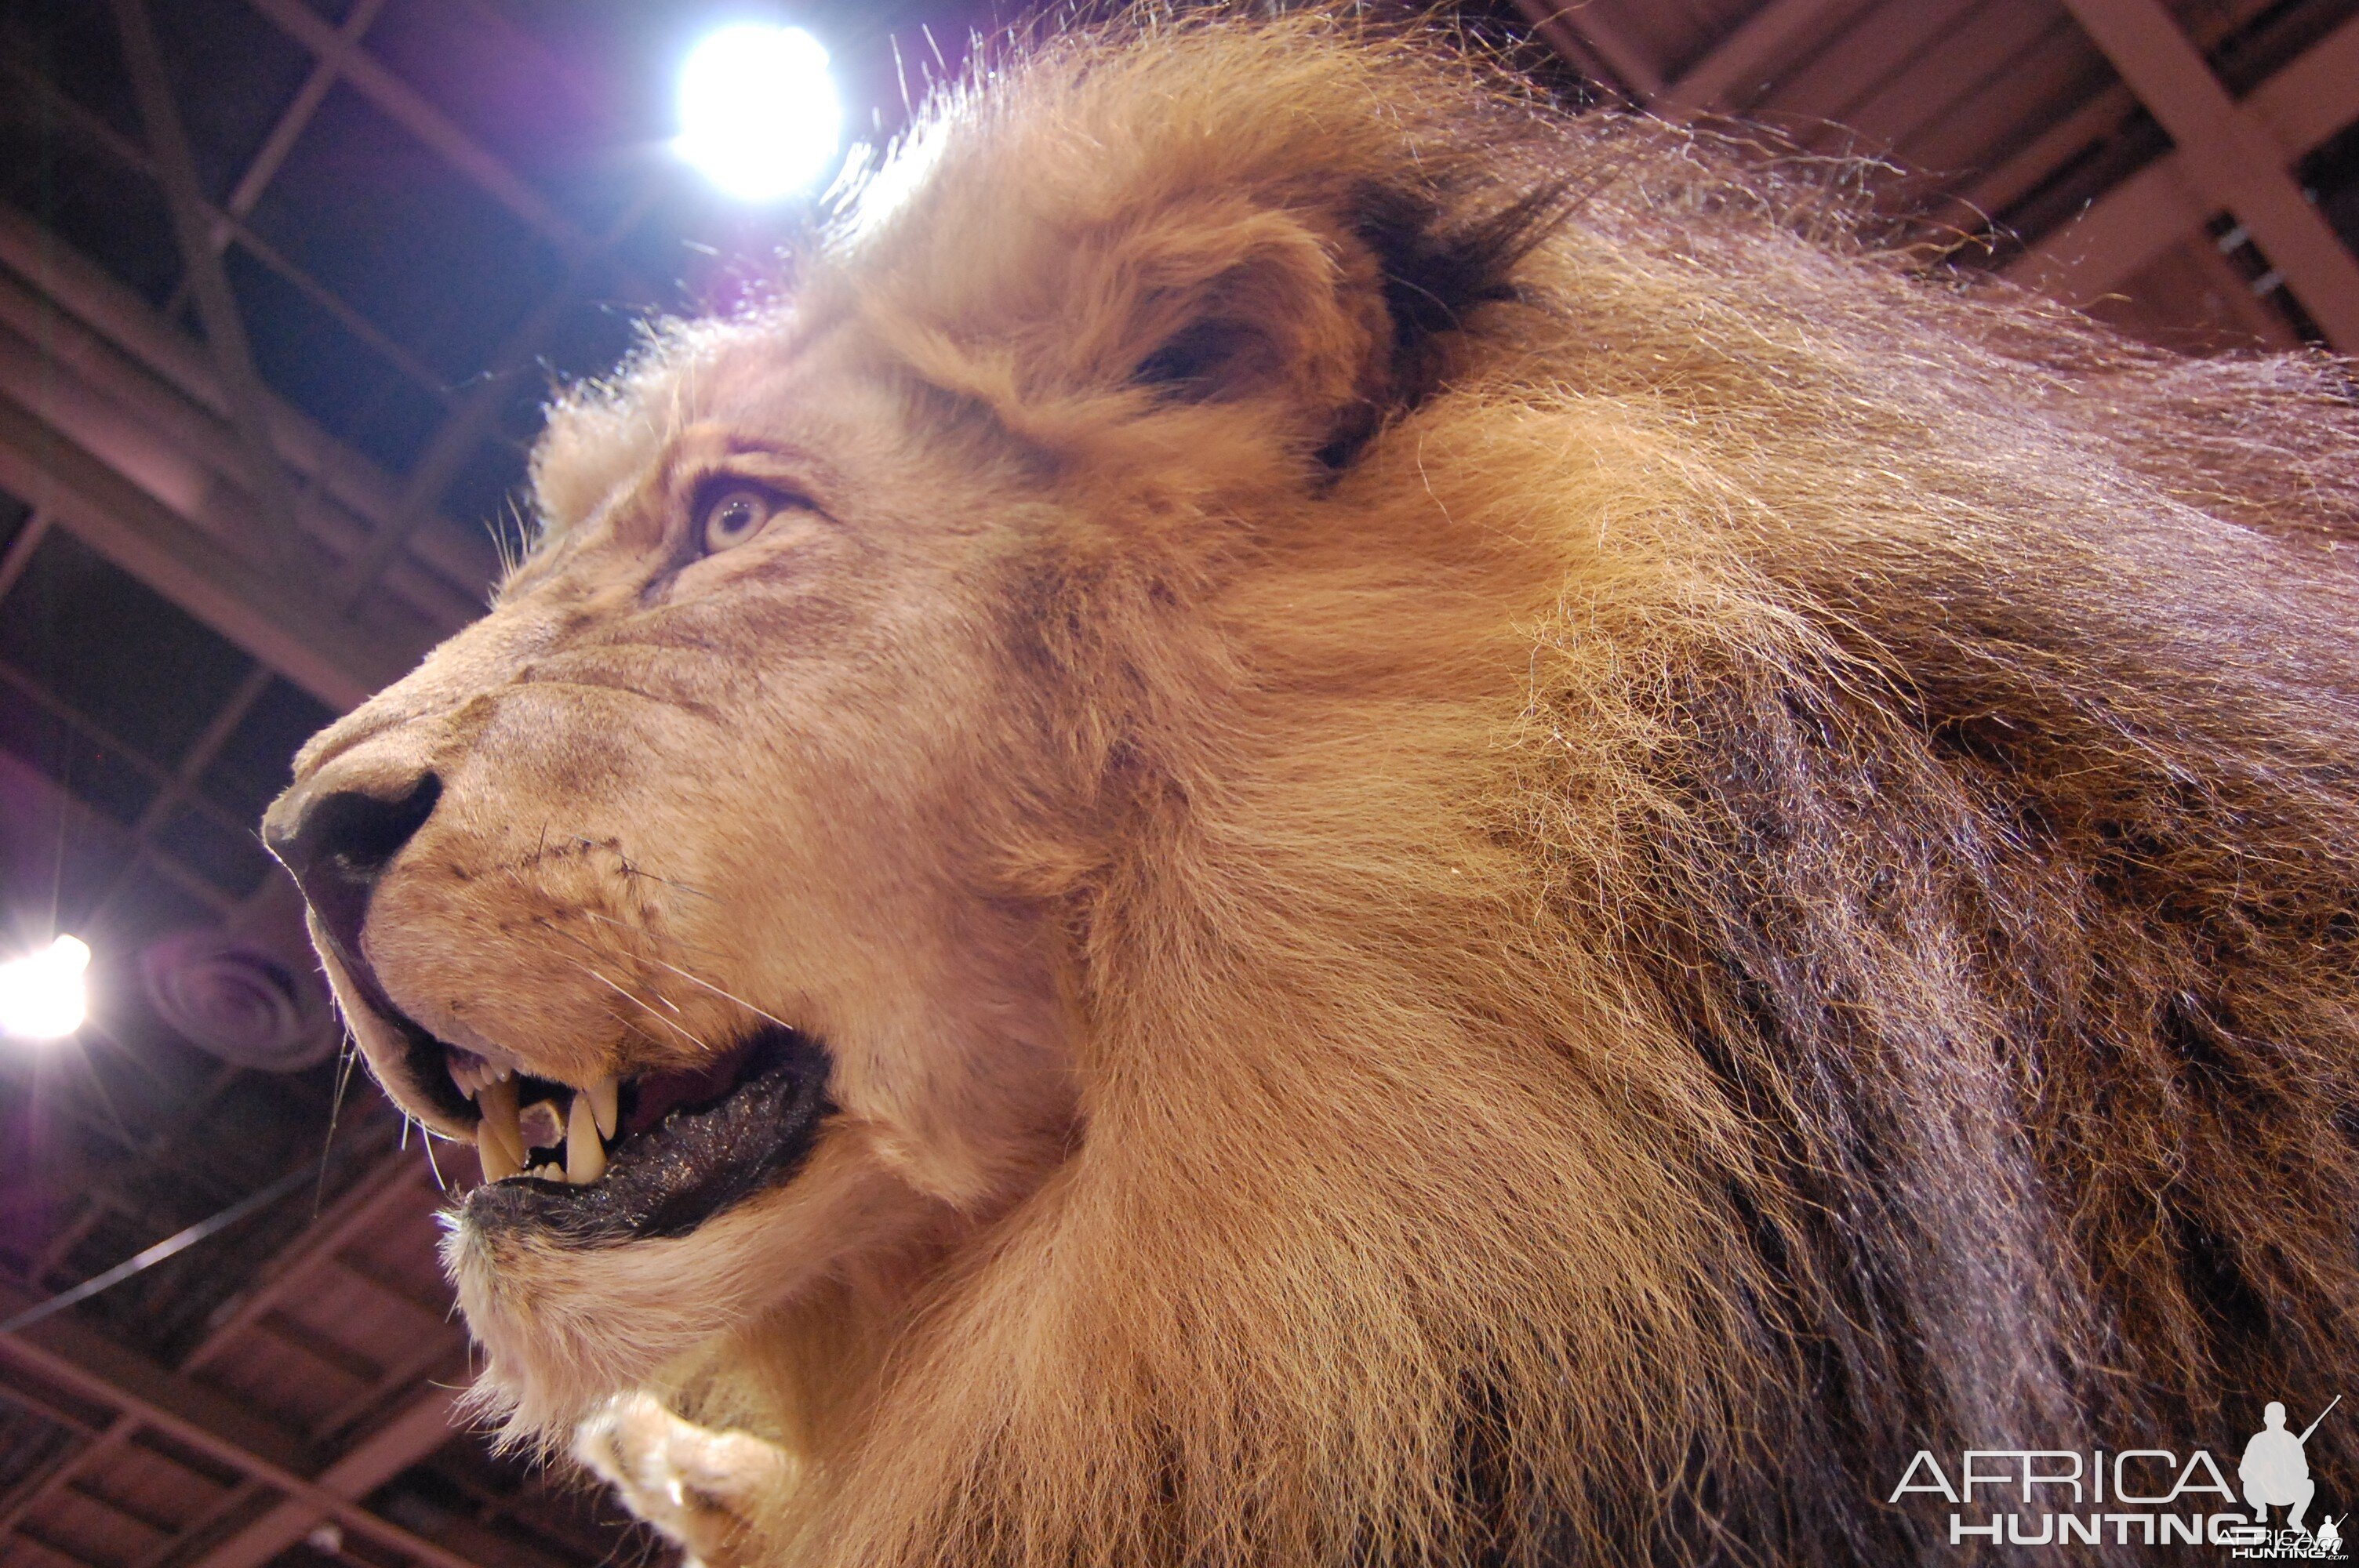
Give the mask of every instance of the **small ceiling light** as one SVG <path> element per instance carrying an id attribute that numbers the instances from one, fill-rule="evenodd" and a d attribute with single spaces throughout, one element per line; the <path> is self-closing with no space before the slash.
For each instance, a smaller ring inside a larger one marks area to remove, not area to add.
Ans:
<path id="1" fill-rule="evenodd" d="M 681 131 L 674 148 L 729 195 L 753 203 L 774 200 L 810 187 L 825 170 L 839 144 L 842 114 L 825 49 L 809 32 L 798 27 L 742 23 L 718 30 L 695 46 L 681 71 L 679 103 Z"/>
<path id="2" fill-rule="evenodd" d="M 0 965 L 0 1033 L 28 1039 L 52 1039 L 70 1034 L 82 1026 L 88 1013 L 84 973 L 91 960 L 91 949 L 75 936 L 59 935 L 48 949 Z"/>

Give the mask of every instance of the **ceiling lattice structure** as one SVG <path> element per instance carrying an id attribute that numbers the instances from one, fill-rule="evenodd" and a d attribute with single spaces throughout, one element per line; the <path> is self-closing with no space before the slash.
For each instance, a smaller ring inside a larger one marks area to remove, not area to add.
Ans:
<path id="1" fill-rule="evenodd" d="M 0 1339 L 0 1568 L 589 1568 L 656 1550 L 581 1487 L 497 1455 L 451 1422 L 468 1354 L 432 1257 L 437 1176 L 374 1092 L 346 1084 L 294 902 L 252 831 L 299 740 L 477 613 L 497 568 L 526 451 L 551 383 L 611 365 L 645 313 L 728 302 L 788 221 L 724 209 L 664 152 L 670 70 L 721 5 L 624 0 L 0 0 L 0 951 L 74 930 L 97 950 L 95 1017 L 75 1043 L 0 1056 L 0 1315 L 71 1288 L 252 1195 L 300 1180 L 251 1216 L 80 1305 Z M 2087 306 L 2133 332 L 2198 352 L 2359 341 L 2359 0 L 1473 0 L 1464 13 L 1560 91 L 1617 110 L 1766 124 L 1808 150 L 1889 159 L 1891 200 L 1960 242 L 1952 258 Z M 985 4 L 811 0 L 799 16 L 830 41 L 864 134 L 890 134 L 912 79 L 993 16 Z"/>

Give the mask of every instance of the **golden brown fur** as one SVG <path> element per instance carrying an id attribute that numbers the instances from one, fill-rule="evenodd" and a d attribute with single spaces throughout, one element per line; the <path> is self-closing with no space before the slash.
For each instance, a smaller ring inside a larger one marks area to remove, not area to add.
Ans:
<path id="1" fill-rule="evenodd" d="M 451 1249 L 499 1406 L 549 1433 L 634 1386 L 789 1454 L 749 1513 L 748 1559 L 806 1565 L 1952 1561 L 1939 1515 L 1882 1503 L 1915 1449 L 2234 1446 L 2269 1397 L 2315 1410 L 2359 1368 L 2359 660 L 2354 640 L 2359 425 L 2339 368 L 2310 358 L 2180 360 L 2130 346 L 2046 304 L 1872 251 L 1820 179 L 1641 120 L 1560 117 L 1419 43 L 1332 20 L 1210 18 L 1055 40 L 942 111 L 767 310 L 667 333 L 625 373 L 559 409 L 535 470 L 549 535 L 489 620 L 306 755 L 303 789 L 434 763 L 444 804 L 376 895 L 371 960 L 411 1015 L 560 1076 L 660 1064 L 772 1013 L 829 1042 L 842 1110 L 803 1176 L 687 1238 L 589 1257 L 503 1251 L 460 1226 Z M 749 460 L 816 499 L 819 519 L 668 576 L 691 475 Z M 2310 1449 L 2323 1497 L 2359 1497 L 2359 1422 L 2327 1423 Z"/>

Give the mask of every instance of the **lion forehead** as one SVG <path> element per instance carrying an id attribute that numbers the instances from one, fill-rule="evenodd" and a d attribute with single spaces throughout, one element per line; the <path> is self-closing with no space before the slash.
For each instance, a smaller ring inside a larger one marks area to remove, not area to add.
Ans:
<path id="1" fill-rule="evenodd" d="M 808 312 L 779 304 L 728 320 L 664 320 L 647 324 L 637 350 L 614 373 L 577 383 L 551 401 L 530 460 L 527 482 L 541 542 L 580 527 L 651 472 L 684 431 L 717 415 L 745 418 L 775 412 L 782 403 L 779 383 L 807 336 Z"/>

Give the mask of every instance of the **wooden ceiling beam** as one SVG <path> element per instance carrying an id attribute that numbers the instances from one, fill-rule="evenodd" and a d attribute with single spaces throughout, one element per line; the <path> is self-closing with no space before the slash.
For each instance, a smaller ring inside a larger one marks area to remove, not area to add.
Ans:
<path id="1" fill-rule="evenodd" d="M 2275 73 L 2243 103 L 2290 156 L 2299 157 L 2359 119 L 2359 16 L 2346 22 Z"/>
<path id="2" fill-rule="evenodd" d="M 169 465 L 219 476 L 234 486 L 243 483 L 243 470 L 223 457 L 235 441 L 214 369 L 202 351 L 130 290 L 29 218 L 0 202 L 0 327 L 38 349 L 40 373 L 0 383 L 42 392 L 56 381 L 60 395 L 92 395 L 127 414 L 138 441 L 173 453 Z M 393 482 L 370 461 L 274 396 L 270 418 L 278 454 L 304 483 L 303 525 L 333 555 L 348 555 L 401 512 L 402 501 Z M 482 612 L 481 587 L 495 568 L 490 547 L 439 518 L 435 526 L 414 528 L 405 570 L 386 574 L 386 582 L 443 635 Z M 175 597 L 173 583 L 150 580 L 158 590 Z M 316 581 L 304 581 L 305 593 L 316 593 Z"/>
<path id="3" fill-rule="evenodd" d="M 441 1374 L 467 1378 L 468 1347 L 462 1333 L 422 1336 L 415 1350 L 390 1365 L 379 1385 L 360 1392 L 322 1417 L 315 1423 L 315 1430 L 323 1436 L 335 1436 L 371 1418 L 418 1381 Z"/>
<path id="4" fill-rule="evenodd" d="M 285 1438 L 261 1435 L 270 1429 L 225 1399 L 176 1378 L 71 1323 L 56 1319 L 0 1339 L 0 1358 L 74 1396 L 103 1407 L 281 1494 L 281 1503 L 200 1561 L 208 1568 L 255 1567 L 328 1519 L 425 1568 L 481 1568 L 478 1563 L 367 1509 L 357 1501 L 455 1435 L 451 1391 L 435 1388 L 310 1476 L 303 1474 Z M 272 1538 L 259 1531 L 274 1519 L 273 1535 L 299 1517 L 305 1522 L 263 1555 L 248 1560 L 230 1553 L 255 1551 Z"/>
<path id="5" fill-rule="evenodd" d="M 1770 71 L 1786 61 L 1807 38 L 1856 4 L 1856 0 L 1769 0 L 1722 41 L 1650 99 L 1649 106 L 1666 114 L 1691 116 L 1742 108 L 1766 85 Z"/>
<path id="6" fill-rule="evenodd" d="M 2084 303 L 2121 285 L 2185 238 L 2223 205 L 2200 185 L 2181 152 L 2174 149 L 2116 185 L 2079 217 L 2029 248 L 2004 270 L 2015 280 L 2075 303 Z M 2238 106 L 2238 114 L 2268 135 L 2281 161 L 2290 164 L 2359 118 L 2359 17 L 2346 22 L 2248 94 Z"/>
<path id="7" fill-rule="evenodd" d="M 229 217 L 241 220 L 252 212 L 337 80 L 342 55 L 358 47 L 386 0 L 358 0 L 336 30 L 341 48 L 331 55 L 315 54 L 313 68 L 252 158 L 223 205 Z M 226 234 L 216 233 L 215 243 L 225 243 Z"/>
<path id="8" fill-rule="evenodd" d="M 1624 92 L 1635 104 L 1671 117 L 1694 117 L 1741 108 L 1765 82 L 1769 72 L 1786 62 L 1810 36 L 1843 13 L 1856 7 L 1861 0 L 1770 0 L 1674 80 L 1616 27 L 1606 8 L 1585 0 L 1566 4 L 1545 0 L 1515 0 L 1540 37 L 1586 73 Z"/>
<path id="9" fill-rule="evenodd" d="M 360 1500 L 447 1443 L 458 1431 L 451 1390 L 437 1386 L 414 1393 L 394 1413 L 323 1463 L 273 1429 L 254 1422 L 188 1374 L 245 1335 L 266 1326 L 262 1317 L 349 1243 L 382 1221 L 393 1205 L 418 1197 L 417 1156 L 393 1153 L 281 1253 L 265 1286 L 242 1303 L 177 1373 L 149 1364 L 71 1322 L 56 1318 L 14 1339 L 0 1339 L 0 1361 L 15 1360 L 42 1378 L 118 1411 L 103 1434 L 44 1479 L 38 1496 L 9 1518 L 13 1525 L 143 1428 L 154 1430 L 243 1474 L 247 1482 L 181 1534 L 142 1558 L 139 1568 L 174 1562 L 185 1568 L 258 1568 L 322 1523 L 332 1522 L 411 1559 L 422 1568 L 475 1568 L 470 1552 L 440 1547 L 359 1507 Z M 181 1550 L 259 1489 L 277 1499 L 191 1560 Z M 439 1347 L 445 1355 L 456 1349 L 455 1336 Z"/>
<path id="10" fill-rule="evenodd" d="M 186 275 L 231 419 L 246 459 L 246 488 L 265 525 L 249 530 L 266 558 L 294 566 L 303 552 L 294 484 L 278 453 L 271 419 L 271 399 L 255 365 L 243 318 L 212 234 L 212 216 L 145 0 L 114 0 L 121 50 L 139 105 L 148 145 Z"/>
<path id="11" fill-rule="evenodd" d="M 484 440 L 494 436 L 521 376 L 547 374 L 538 356 L 568 311 L 582 301 L 599 265 L 653 210 L 658 189 L 651 183 L 642 187 L 588 252 L 571 260 L 563 277 L 494 350 L 473 388 L 442 421 L 412 466 L 394 513 L 336 576 L 337 602 L 349 606 L 372 590 L 380 574 L 399 558 L 416 532 L 435 519 L 442 494 Z"/>
<path id="12" fill-rule="evenodd" d="M 75 1552 L 60 1543 L 47 1538 L 45 1534 L 29 1525 L 20 1525 L 12 1539 L 32 1548 L 69 1568 L 112 1568 L 112 1564 L 98 1562 Z"/>
<path id="13" fill-rule="evenodd" d="M 2068 7 L 2173 140 L 2190 183 L 2245 224 L 2310 317 L 2336 347 L 2359 352 L 2359 258 L 2355 258 L 2293 180 L 2276 136 L 2259 117 L 2242 111 L 2159 0 L 2065 0 Z"/>
<path id="14" fill-rule="evenodd" d="M 407 130 L 454 168 L 571 257 L 591 250 L 590 239 L 549 201 L 499 158 L 478 144 L 439 109 L 301 0 L 247 0 L 256 11 L 339 74 L 379 112 Z"/>
<path id="15" fill-rule="evenodd" d="M 2136 107 L 2136 99 L 2126 88 L 2115 83 L 2087 98 L 2059 117 L 2042 115 L 2047 127 L 2021 144 L 1996 168 L 1977 177 L 1959 193 L 1959 199 L 1977 220 L 2004 211 L 2040 187 L 2070 161 L 2117 132 Z"/>
<path id="16" fill-rule="evenodd" d="M 397 1208 L 427 1197 L 419 1178 L 424 1156 L 397 1149 L 383 1157 L 260 1271 L 256 1283 L 231 1303 L 200 1345 L 180 1364 L 184 1374 L 215 1362 L 355 1238 L 381 1227 Z"/>
<path id="17" fill-rule="evenodd" d="M 433 643 L 481 612 L 480 584 L 492 569 L 450 526 L 422 527 L 409 512 L 398 535 L 408 547 L 376 577 L 390 601 L 360 622 L 319 593 L 321 576 L 280 569 L 255 542 L 255 510 L 242 465 L 223 459 L 238 446 L 214 377 L 201 352 L 31 222 L 0 206 L 0 484 L 292 681 L 342 710 L 403 674 Z M 272 405 L 280 452 L 312 482 L 303 514 L 308 550 L 348 563 L 400 512 L 399 503 L 368 480 L 366 463 L 291 410 Z"/>
<path id="18" fill-rule="evenodd" d="M 1589 0 L 1580 0 L 1574 5 L 1554 8 L 1552 17 L 1578 34 L 1611 69 L 1637 102 L 1647 103 L 1660 94 L 1666 80 L 1658 64 L 1618 26 L 1605 8 Z M 1527 15 L 1536 8 L 1527 5 Z"/>
<path id="19" fill-rule="evenodd" d="M 60 1457 L 47 1473 L 38 1477 L 0 1512 L 0 1539 L 15 1531 L 20 1523 L 66 1490 L 80 1474 L 120 1450 L 139 1429 L 136 1418 L 127 1414 L 118 1414 L 103 1432 Z"/>
<path id="20" fill-rule="evenodd" d="M 430 1388 L 320 1472 L 314 1483 L 300 1493 L 290 1495 L 250 1523 L 187 1564 L 187 1568 L 258 1568 L 331 1519 L 353 1529 L 353 1512 L 375 1522 L 378 1517 L 357 1509 L 356 1501 L 440 1448 L 462 1430 L 453 1413 L 454 1394 L 441 1388 Z M 432 1548 L 426 1568 L 474 1568 L 471 1559 L 413 1537 L 418 1545 Z M 407 1555 L 419 1555 L 412 1547 L 399 1547 Z"/>
<path id="21" fill-rule="evenodd" d="M 0 1337 L 0 1363 L 16 1368 L 23 1376 L 7 1379 L 8 1397 L 49 1409 L 65 1400 L 86 1401 L 92 1411 L 103 1412 L 92 1433 L 103 1433 L 121 1415 L 131 1414 L 140 1425 L 177 1437 L 183 1427 L 203 1432 L 202 1442 L 180 1442 L 222 1466 L 222 1473 L 303 1475 L 318 1468 L 325 1457 L 318 1446 L 256 1406 L 173 1373 L 68 1314 L 59 1314 Z M 12 1312 L 35 1303 L 39 1297 L 11 1283 L 0 1283 L 0 1310 Z M 69 1411 L 60 1419 L 79 1420 Z"/>
<path id="22" fill-rule="evenodd" d="M 1547 0 L 1515 0 L 1516 8 L 1531 25 L 1533 33 L 1595 85 L 1622 96 L 1628 103 L 1635 105 L 1643 102 L 1638 85 L 1625 77 L 1571 20 L 1571 7 Z"/>
<path id="23" fill-rule="evenodd" d="M 225 1520 L 250 1516 L 259 1498 L 268 1491 L 263 1483 L 251 1476 L 241 1476 L 190 1517 L 180 1534 L 119 1565 L 119 1568 L 167 1568 L 180 1552 L 186 1541 L 212 1537 L 220 1532 Z"/>
<path id="24" fill-rule="evenodd" d="M 227 920 L 234 914 L 238 902 L 230 892 L 155 842 L 157 824 L 143 822 L 125 827 L 102 815 L 45 773 L 26 766 L 22 771 L 41 780 L 45 794 L 53 794 L 60 807 L 75 808 L 63 818 L 73 822 L 78 831 L 125 846 L 128 854 L 116 883 L 145 857 L 168 881 Z M 171 798 L 173 776 L 55 695 L 50 688 L 11 666 L 0 665 L 0 686 L 83 741 L 118 755 L 155 788 L 150 805 Z M 79 1221 L 58 1233 L 36 1262 L 33 1278 L 43 1279 L 87 1233 Z M 236 820 L 210 801 L 202 800 L 200 814 L 223 827 Z M 82 913 L 86 919 L 97 915 L 115 889 L 110 888 L 107 895 Z M 240 822 L 233 831 L 246 831 L 248 826 Z M 18 769 L 6 769 L 12 780 Z"/>
<path id="25" fill-rule="evenodd" d="M 354 627 L 321 616 L 285 583 L 234 552 L 35 409 L 0 392 L 0 486 L 40 508 L 118 566 L 150 584 L 169 585 L 168 596 L 250 654 L 338 710 L 350 708 L 404 672 L 423 651 L 373 646 Z"/>
<path id="26" fill-rule="evenodd" d="M 250 227 L 234 197 L 220 209 L 201 202 L 212 244 L 223 251 L 232 243 L 301 295 L 438 403 L 452 401 L 448 377 L 431 368 Z M 37 101 L 41 117 L 122 166 L 151 179 L 160 179 L 156 161 L 144 147 L 122 134 L 24 60 L 0 49 L 0 84 Z M 179 316 L 191 285 L 184 278 L 159 313 L 167 320 Z M 282 455 L 291 463 L 297 460 L 286 448 L 282 419 L 273 422 Z M 207 395 L 216 389 L 209 378 Z"/>

